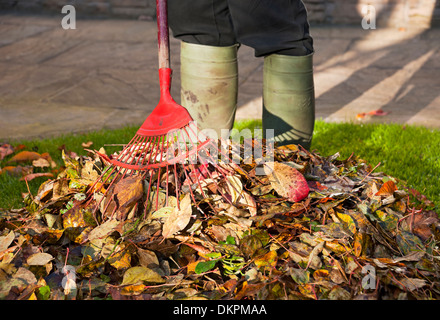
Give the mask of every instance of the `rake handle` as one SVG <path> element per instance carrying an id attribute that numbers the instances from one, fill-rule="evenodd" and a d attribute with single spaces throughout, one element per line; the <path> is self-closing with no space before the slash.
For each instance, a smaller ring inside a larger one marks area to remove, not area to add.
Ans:
<path id="1" fill-rule="evenodd" d="M 167 0 L 156 0 L 157 21 L 158 31 L 158 50 L 159 68 L 170 68 L 170 58 L 169 39 L 169 35 L 167 13 Z"/>

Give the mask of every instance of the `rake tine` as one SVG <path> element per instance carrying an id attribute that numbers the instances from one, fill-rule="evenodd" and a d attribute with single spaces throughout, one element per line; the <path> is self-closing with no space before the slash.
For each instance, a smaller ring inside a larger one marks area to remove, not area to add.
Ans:
<path id="1" fill-rule="evenodd" d="M 136 162 L 133 164 L 137 165 L 141 163 L 139 162 L 143 163 L 141 162 L 143 161 L 141 156 L 145 151 L 148 145 L 146 141 L 149 139 L 146 137 L 142 139 L 141 140 L 140 145 L 143 144 L 143 148 L 141 152 L 138 154 L 140 154 L 137 159 L 138 160 L 134 159 L 132 160 Z M 132 169 L 131 176 L 133 176 L 136 171 Z"/>
<path id="2" fill-rule="evenodd" d="M 144 214 L 144 218 L 146 218 L 146 216 L 148 205 L 149 200 L 150 202 L 150 197 L 152 185 L 151 186 L 153 175 L 155 175 L 151 172 L 154 170 L 149 170 L 150 179 L 148 183 L 148 187 L 146 201 Z M 150 152 L 149 157 L 147 164 L 146 165 L 143 161 L 143 165 L 144 163 L 147 167 L 150 164 L 153 152 Z M 154 138 L 154 142 L 153 145 L 155 145 L 157 140 L 158 140 L 158 136 L 157 136 L 152 139 L 153 140 Z M 151 146 L 152 143 L 151 140 L 149 146 Z M 146 158 L 145 156 L 145 158 L 144 161 Z"/>
<path id="3" fill-rule="evenodd" d="M 168 206 L 169 192 L 169 167 L 168 160 L 167 158 L 166 171 L 166 201 L 165 205 Z M 168 133 L 167 135 L 167 149 L 168 151 L 171 143 L 170 140 L 170 137 Z M 177 175 L 177 172 L 176 173 Z"/>
<path id="4" fill-rule="evenodd" d="M 159 167 L 157 181 L 156 186 L 157 184 L 156 191 L 156 210 L 158 210 L 158 205 L 159 205 L 158 201 L 160 185 L 161 170 Z M 162 162 L 165 139 L 162 139 L 162 145 L 160 149 L 160 162 Z M 159 151 L 158 147 L 156 150 L 157 151 L 156 154 L 155 158 L 157 158 L 157 154 Z M 166 201 L 167 203 L 167 198 Z"/>
<path id="5" fill-rule="evenodd" d="M 136 135 L 129 144 L 125 147 L 117 159 L 122 162 L 127 162 L 128 158 L 129 160 L 131 155 L 132 157 L 133 148 L 135 148 L 143 138 L 144 137 Z"/>
<path id="6" fill-rule="evenodd" d="M 187 172 L 189 171 L 187 167 L 184 163 L 185 160 L 182 161 L 182 166 L 184 170 L 183 170 L 187 181 L 189 181 L 189 188 L 190 194 L 192 199 L 195 204 L 197 203 L 195 199 L 194 195 L 192 191 L 192 183 L 191 185 L 192 180 L 190 176 L 189 176 Z M 180 155 L 182 151 L 179 143 L 177 144 L 177 145 L 179 152 Z M 187 146 L 186 143 L 184 143 L 186 151 L 187 152 L 189 151 Z"/>
<path id="7" fill-rule="evenodd" d="M 177 167 L 176 163 L 174 163 L 173 167 L 174 167 L 175 185 L 176 191 L 177 207 L 180 211 L 180 201 L 179 190 L 180 188 L 178 176 Z"/>

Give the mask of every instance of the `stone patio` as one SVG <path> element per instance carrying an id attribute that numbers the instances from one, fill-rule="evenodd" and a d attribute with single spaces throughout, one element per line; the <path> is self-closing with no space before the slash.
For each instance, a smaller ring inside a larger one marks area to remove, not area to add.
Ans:
<path id="1" fill-rule="evenodd" d="M 124 20 L 77 20 L 75 30 L 63 30 L 60 16 L 36 16 L 7 14 L 0 17 L 0 142 L 15 139 L 45 137 L 74 132 L 82 132 L 104 128 L 115 128 L 130 124 L 140 125 L 158 102 L 159 94 L 157 67 L 156 23 L 152 21 Z M 414 124 L 440 129 L 440 28 L 425 29 L 412 27 L 408 29 L 380 28 L 373 30 L 364 30 L 359 26 L 312 26 L 316 52 L 315 57 L 316 116 L 327 121 L 359 121 L 355 115 L 379 109 L 390 113 L 384 116 L 365 118 L 361 122 L 375 121 Z M 254 57 L 252 48 L 242 46 L 239 51 L 239 94 L 237 119 L 261 118 L 262 69 L 263 59 Z M 179 41 L 171 39 L 172 67 L 174 71 L 172 94 L 176 101 L 180 102 Z"/>

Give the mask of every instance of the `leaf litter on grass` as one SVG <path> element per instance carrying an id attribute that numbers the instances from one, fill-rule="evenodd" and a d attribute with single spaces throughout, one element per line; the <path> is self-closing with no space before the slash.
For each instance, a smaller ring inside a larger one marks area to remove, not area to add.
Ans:
<path id="1" fill-rule="evenodd" d="M 437 215 L 426 198 L 407 189 L 403 183 L 376 170 L 364 161 L 353 156 L 341 161 L 338 153 L 327 158 L 291 145 L 275 148 L 273 162 L 265 165 L 266 175 L 256 176 L 256 159 L 237 166 L 224 181 L 213 183 L 208 178 L 201 181 L 205 197 L 194 188 L 195 203 L 190 194 L 191 185 L 183 183 L 180 195 L 170 195 L 165 205 L 164 190 L 154 190 L 145 208 L 144 182 L 135 176 L 121 180 L 113 186 L 94 182 L 108 163 L 97 155 L 73 157 L 63 154 L 65 169 L 54 178 L 42 183 L 37 195 L 25 197 L 26 206 L 18 210 L 0 211 L 0 299 L 438 299 L 440 295 L 438 276 L 440 270 L 438 245 L 440 223 Z M 154 199 L 159 199 L 157 209 L 147 205 Z M 219 195 L 220 191 L 230 196 L 229 202 Z M 96 202 L 103 197 L 102 205 L 95 211 Z"/>

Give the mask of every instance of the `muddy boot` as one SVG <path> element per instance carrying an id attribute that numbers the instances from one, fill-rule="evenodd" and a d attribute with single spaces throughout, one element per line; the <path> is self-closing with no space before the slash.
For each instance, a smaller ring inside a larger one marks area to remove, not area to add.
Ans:
<path id="1" fill-rule="evenodd" d="M 189 112 L 193 119 L 197 121 L 197 126 L 213 138 L 220 137 L 227 139 L 229 135 L 228 131 L 232 128 L 234 122 L 237 103 L 238 79 L 237 52 L 237 46 L 223 47 L 210 46 L 181 42 L 181 103 Z M 206 129 L 213 129 L 213 133 L 209 134 Z"/>
<path id="2" fill-rule="evenodd" d="M 315 117 L 315 104 L 312 54 L 305 56 L 292 56 L 273 54 L 266 57 L 264 61 L 263 78 L 263 132 L 266 133 L 266 129 L 274 129 L 274 139 L 279 145 L 298 144 L 309 150 L 313 133 Z M 270 138 L 268 133 L 265 138 Z"/>

